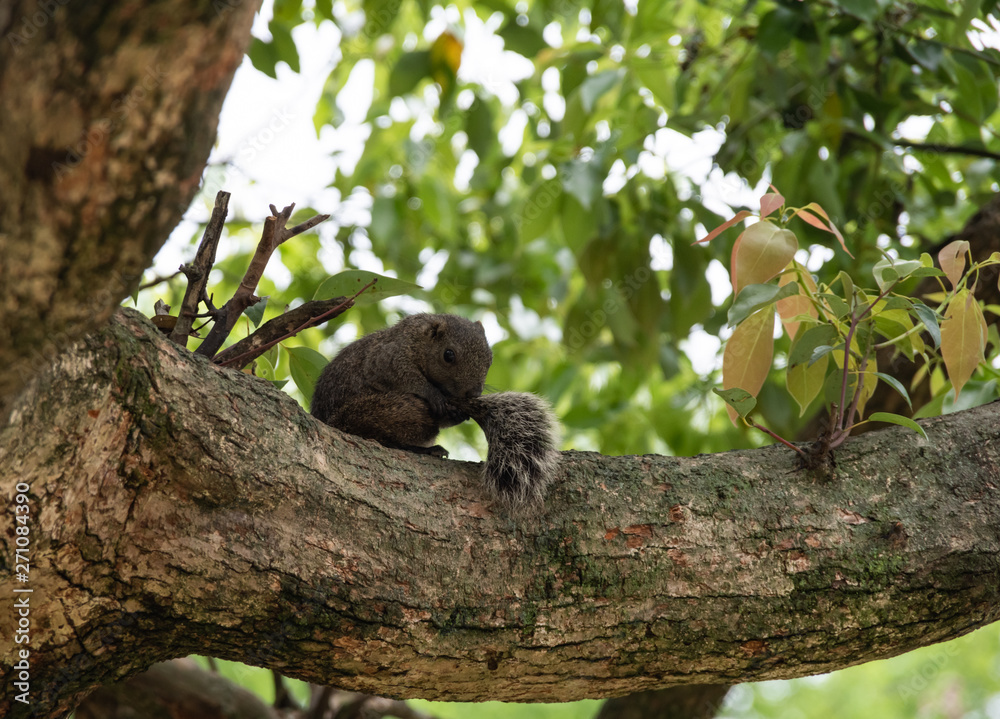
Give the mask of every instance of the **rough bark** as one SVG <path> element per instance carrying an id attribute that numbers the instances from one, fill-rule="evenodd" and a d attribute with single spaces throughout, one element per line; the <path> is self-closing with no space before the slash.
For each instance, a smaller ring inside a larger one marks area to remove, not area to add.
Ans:
<path id="1" fill-rule="evenodd" d="M 215 366 L 173 345 L 136 313 L 124 312 L 108 328 L 71 348 L 32 382 L 0 435 L 0 473 L 4 497 L 14 497 L 17 481 L 29 485 L 30 558 L 31 618 L 31 708 L 37 716 L 57 716 L 99 685 L 123 679 L 159 661 L 195 652 L 270 667 L 290 676 L 378 695 L 464 700 L 556 701 L 611 696 L 675 685 L 792 677 L 829 671 L 959 636 L 1000 616 L 1000 403 L 924 422 L 929 441 L 899 427 L 855 438 L 836 453 L 836 465 L 825 475 L 799 470 L 792 452 L 778 447 L 690 458 L 614 457 L 567 451 L 557 484 L 537 515 L 512 518 L 485 504 L 475 464 L 415 456 L 342 434 L 313 420 L 296 403 L 261 380 Z M 12 710 L 14 672 L 4 663 L 0 715 Z M 12 586 L 0 586 L 0 616 L 14 616 Z M 0 536 L 4 562 L 15 556 L 15 534 Z"/>
<path id="2" fill-rule="evenodd" d="M 138 284 L 142 272 L 190 204 L 215 137 L 219 111 L 233 75 L 243 56 L 258 0 L 115 2 L 107 0 L 34 2 L 0 2 L 0 96 L 5 101 L 0 120 L 0 254 L 0 346 L 0 412 L 34 373 L 73 341 L 104 325 L 122 299 Z"/>

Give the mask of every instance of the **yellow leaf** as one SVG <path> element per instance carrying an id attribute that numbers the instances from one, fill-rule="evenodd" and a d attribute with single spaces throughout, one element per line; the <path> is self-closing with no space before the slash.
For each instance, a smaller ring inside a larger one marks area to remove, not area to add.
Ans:
<path id="1" fill-rule="evenodd" d="M 441 86 L 443 91 L 447 91 L 455 82 L 460 65 L 464 45 L 450 31 L 444 31 L 431 45 L 429 54 L 432 78 Z"/>
<path id="2" fill-rule="evenodd" d="M 878 378 L 873 371 L 866 371 L 863 376 L 861 393 L 857 407 L 858 417 L 863 417 L 866 404 L 873 394 L 876 388 L 878 382 Z"/>
<path id="3" fill-rule="evenodd" d="M 976 299 L 963 287 L 949 303 L 944 319 L 941 324 L 941 352 L 949 378 L 954 386 L 956 399 L 960 391 L 981 362 L 985 361 L 984 353 L 986 341 L 986 330 L 985 319 Z"/>
<path id="4" fill-rule="evenodd" d="M 762 284 L 775 277 L 789 264 L 798 248 L 798 243 L 794 233 L 780 228 L 768 221 L 762 221 L 748 227 L 739 237 L 733 247 L 731 263 L 731 272 L 734 288 L 734 294 L 738 294 L 741 289 L 752 284 Z"/>
<path id="5" fill-rule="evenodd" d="M 723 358 L 723 389 L 741 388 L 756 397 L 760 390 L 766 377 L 770 370 L 773 357 L 774 307 L 767 307 L 755 313 L 742 322 L 735 330 L 726 345 Z M 736 424 L 737 414 L 732 408 L 727 406 L 730 419 Z"/>
<path id="6" fill-rule="evenodd" d="M 939 253 L 938 258 L 942 269 L 945 273 L 953 287 L 957 288 L 965 269 L 966 261 L 966 254 L 969 250 L 969 245 L 968 241 L 960 240 L 956 240 L 945 246 Z"/>

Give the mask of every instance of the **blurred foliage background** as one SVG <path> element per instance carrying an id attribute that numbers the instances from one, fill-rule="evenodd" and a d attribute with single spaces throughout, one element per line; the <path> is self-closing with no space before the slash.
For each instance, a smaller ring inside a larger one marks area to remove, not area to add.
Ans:
<path id="1" fill-rule="evenodd" d="M 740 208 L 754 208 L 770 182 L 795 206 L 818 201 L 845 235 L 855 258 L 833 251 L 834 237 L 798 224 L 801 260 L 824 282 L 843 270 L 868 282 L 879 248 L 910 259 L 942 243 L 1000 191 L 998 160 L 999 3 L 877 0 L 677 2 L 602 0 L 459 0 L 442 7 L 431 0 L 276 0 L 267 4 L 249 57 L 258 71 L 275 77 L 286 67 L 299 72 L 304 26 L 332 26 L 336 43 L 322 48 L 332 67 L 312 116 L 317 137 L 355 137 L 333 153 L 332 206 L 299 208 L 295 220 L 323 211 L 334 215 L 319 231 L 282 245 L 257 293 L 270 296 L 264 319 L 312 298 L 323 279 L 347 267 L 377 271 L 422 285 L 423 292 L 351 311 L 328 327 L 310 330 L 285 344 L 332 355 L 347 342 L 415 310 L 448 311 L 483 320 L 495 345 L 489 386 L 541 393 L 553 402 L 565 429 L 565 446 L 611 454 L 692 454 L 761 445 L 767 437 L 732 426 L 714 394 L 730 296 L 725 272 L 736 231 L 705 246 L 691 244 Z M 876 716 L 1000 717 L 1000 633 L 995 625 L 959 641 L 814 679 L 740 686 L 731 692 L 723 715 L 738 717 Z M 259 218 L 236 217 L 229 223 L 212 288 L 222 302 L 236 290 L 260 233 Z M 784 389 L 782 340 L 759 406 L 770 427 L 793 438 L 807 422 Z M 460 458 L 476 459 L 486 450 L 478 428 L 467 422 L 440 438 Z M 996 398 L 996 373 L 984 369 L 946 411 Z M 496 709 L 496 715 L 591 716 L 594 702 L 557 707 Z M 178 307 L 184 283 L 176 279 L 141 293 L 138 306 L 149 309 L 156 298 Z M 226 168 L 214 167 L 192 212 L 206 214 Z M 277 379 L 289 379 L 295 354 L 282 350 L 272 355 Z M 442 716 L 463 716 L 469 709 L 433 707 Z M 241 667 L 234 671 L 251 686 L 254 672 Z M 308 404 L 293 382 L 285 388 Z"/>

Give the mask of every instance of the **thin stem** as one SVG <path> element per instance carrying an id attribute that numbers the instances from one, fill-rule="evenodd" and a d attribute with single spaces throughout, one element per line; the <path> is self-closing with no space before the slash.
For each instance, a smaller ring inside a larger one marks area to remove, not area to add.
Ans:
<path id="1" fill-rule="evenodd" d="M 743 417 L 744 421 L 750 426 L 761 431 L 762 431 L 781 443 L 800 454 L 805 459 L 807 456 L 806 452 L 763 425 L 758 424 L 748 417 Z"/>
<path id="2" fill-rule="evenodd" d="M 316 317 L 309 319 L 291 331 L 257 348 L 228 359 L 219 366 L 229 367 L 237 363 L 246 357 L 253 355 L 258 356 L 272 347 L 306 329 L 319 323 L 326 318 L 352 304 L 357 297 L 376 283 L 378 278 L 375 278 L 342 303 Z"/>

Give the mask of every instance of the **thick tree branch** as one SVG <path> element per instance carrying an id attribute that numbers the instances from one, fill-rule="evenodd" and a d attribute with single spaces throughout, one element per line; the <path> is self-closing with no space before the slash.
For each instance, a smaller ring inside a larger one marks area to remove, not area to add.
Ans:
<path id="1" fill-rule="evenodd" d="M 123 298 L 138 284 L 141 274 L 191 201 L 216 134 L 218 114 L 233 75 L 243 57 L 258 0 L 250 2 L 202 2 L 159 0 L 139 4 L 97 0 L 85 2 L 47 2 L 16 0 L 0 7 L 0 96 L 5 100 L 0 125 L 0 288 L 0 367 L 0 418 L 10 401 L 36 372 L 69 345 L 105 323 Z"/>
<path id="2" fill-rule="evenodd" d="M 852 439 L 835 453 L 836 465 L 829 476 L 801 471 L 792 452 L 780 447 L 691 458 L 617 457 L 568 452 L 556 485 L 538 514 L 513 518 L 486 503 L 474 464 L 414 456 L 340 433 L 317 422 L 266 382 L 216 366 L 173 345 L 136 313 L 124 312 L 108 328 L 68 351 L 33 382 L 0 435 L 0 480 L 5 497 L 15 497 L 17 481 L 30 486 L 31 568 L 25 587 L 32 588 L 31 687 L 37 716 L 56 716 L 98 685 L 121 680 L 160 660 L 196 652 L 273 668 L 287 675 L 377 695 L 450 699 L 563 700 L 617 695 L 679 684 L 732 682 L 825 672 L 959 636 L 1000 616 L 1000 404 L 923 422 L 929 441 L 898 427 Z M 10 667 L 4 666 L 0 714 L 10 713 L 14 691 Z M 12 616 L 12 587 L 0 587 L 0 616 Z M 14 557 L 14 536 L 3 534 L 1 556 Z"/>

